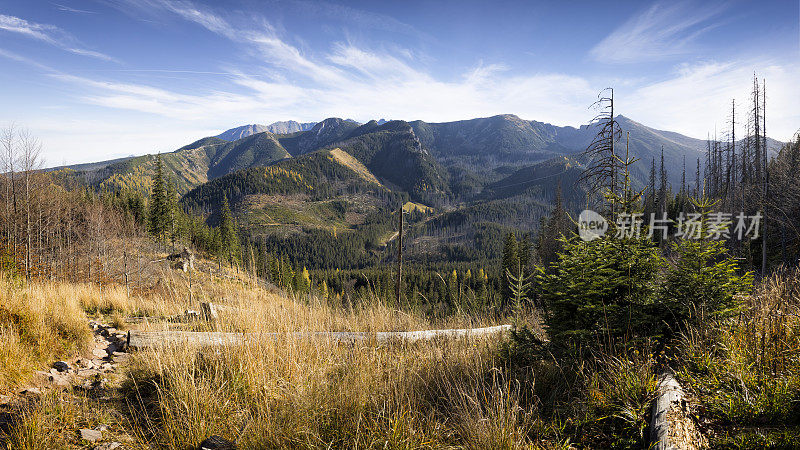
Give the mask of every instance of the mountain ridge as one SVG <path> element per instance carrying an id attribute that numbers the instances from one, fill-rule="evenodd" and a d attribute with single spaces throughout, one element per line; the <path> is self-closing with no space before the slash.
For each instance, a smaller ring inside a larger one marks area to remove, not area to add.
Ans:
<path id="1" fill-rule="evenodd" d="M 253 124 L 244 125 L 227 130 L 214 137 L 228 141 L 232 141 L 244 138 L 256 134 L 267 132 L 274 134 L 288 134 L 297 132 L 310 130 L 317 122 L 300 123 L 293 120 L 275 122 L 269 125 Z"/>
<path id="2" fill-rule="evenodd" d="M 596 135 L 596 125 L 583 125 L 578 128 L 522 119 L 512 113 L 487 117 L 450 122 L 399 121 L 372 121 L 362 124 L 349 119 L 329 118 L 316 123 L 274 122 L 277 131 L 289 131 L 313 125 L 307 130 L 288 133 L 275 133 L 264 131 L 231 141 L 215 136 L 205 137 L 162 156 L 177 180 L 180 192 L 185 192 L 201 183 L 246 167 L 269 165 L 282 159 L 294 157 L 324 148 L 341 147 L 367 166 L 380 178 L 405 190 L 414 190 L 406 178 L 426 179 L 432 191 L 456 195 L 477 194 L 488 184 L 498 181 L 515 170 L 559 156 L 577 157 Z M 630 131 L 630 153 L 639 159 L 632 169 L 634 179 L 641 185 L 648 175 L 651 160 L 660 161 L 662 147 L 666 166 L 670 168 L 669 181 L 674 185 L 680 182 L 682 165 L 685 157 L 688 172 L 693 173 L 696 158 L 704 162 L 706 141 L 685 136 L 675 132 L 654 129 L 621 115 L 617 119 L 624 131 Z M 86 180 L 105 187 L 142 186 L 135 178 L 146 177 L 154 158 L 150 155 L 67 166 L 83 175 Z M 252 125 L 237 128 L 242 132 L 258 131 Z M 401 158 L 409 158 L 415 161 L 407 167 Z M 779 141 L 769 140 L 773 149 L 780 145 Z M 425 173 L 410 173 L 425 166 Z M 378 160 L 372 161 L 373 154 L 379 154 Z M 393 173 L 401 170 L 405 173 L 401 175 Z M 422 189 L 415 189 L 420 196 Z"/>

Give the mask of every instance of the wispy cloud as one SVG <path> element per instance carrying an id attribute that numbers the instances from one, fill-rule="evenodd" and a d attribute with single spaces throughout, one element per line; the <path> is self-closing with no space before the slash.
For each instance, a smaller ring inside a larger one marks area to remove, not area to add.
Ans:
<path id="1" fill-rule="evenodd" d="M 540 74 L 522 77 L 497 77 L 492 75 L 503 69 L 497 66 L 480 66 L 467 71 L 457 80 L 445 81 L 409 68 L 388 81 L 372 76 L 397 63 L 393 60 L 383 61 L 376 55 L 359 55 L 355 63 L 371 76 L 352 79 L 342 86 L 323 84 L 309 88 L 292 81 L 259 79 L 243 74 L 234 75 L 231 82 L 245 91 L 236 90 L 233 85 L 224 90 L 187 94 L 140 84 L 113 82 L 62 74 L 52 74 L 54 78 L 72 84 L 74 92 L 85 102 L 105 107 L 158 115 L 181 121 L 216 121 L 220 117 L 226 117 L 226 124 L 259 120 L 282 120 L 288 117 L 304 120 L 319 120 L 324 117 L 343 116 L 364 120 L 380 116 L 438 121 L 512 112 L 529 117 L 547 118 L 555 123 L 569 124 L 577 117 L 589 118 L 585 103 L 595 95 L 595 88 L 585 79 L 561 74 Z M 371 60 L 362 65 L 363 58 Z"/>
<path id="2" fill-rule="evenodd" d="M 309 51 L 261 17 L 241 17 L 184 0 L 115 0 L 120 6 L 140 8 L 159 20 L 170 18 L 188 21 L 235 43 L 238 51 L 250 56 L 242 70 L 229 66 L 179 68 L 115 70 L 64 74 L 32 60 L 0 49 L 0 56 L 41 68 L 53 80 L 66 84 L 73 100 L 98 107 L 85 109 L 98 117 L 95 122 L 70 124 L 67 138 L 61 128 L 50 131 L 53 142 L 63 142 L 64 149 L 86 148 L 79 133 L 84 133 L 97 149 L 98 160 L 110 147 L 120 155 L 141 151 L 143 141 L 151 149 L 171 150 L 189 141 L 240 124 L 283 120 L 316 121 L 328 117 L 348 117 L 363 121 L 382 117 L 411 120 L 448 121 L 512 112 L 526 119 L 544 120 L 557 125 L 578 125 L 588 121 L 593 113 L 586 108 L 595 99 L 598 90 L 612 84 L 616 89 L 619 111 L 647 125 L 701 137 L 717 123 L 721 129 L 732 97 L 744 106 L 754 70 L 767 79 L 769 135 L 785 140 L 795 131 L 800 118 L 796 105 L 800 103 L 800 65 L 795 62 L 758 58 L 679 65 L 657 81 L 641 77 L 608 78 L 584 74 L 541 72 L 519 73 L 518 68 L 483 60 L 445 77 L 430 70 L 417 55 L 395 48 L 361 46 L 351 42 L 338 42 Z M 677 40 L 691 46 L 686 36 L 703 28 L 708 19 L 676 27 L 684 32 L 669 32 L 658 42 Z M 160 83 L 162 77 L 139 77 L 133 71 L 184 75 L 192 83 Z M 48 117 L 39 110 L 34 118 L 43 127 L 53 127 L 66 113 L 59 111 Z M 124 139 L 101 130 L 106 120 L 112 125 L 125 123 Z"/>
<path id="3" fill-rule="evenodd" d="M 729 128 L 727 119 L 730 115 L 731 99 L 736 101 L 739 127 L 743 127 L 751 102 L 749 95 L 752 89 L 752 79 L 754 72 L 762 79 L 766 80 L 767 102 L 768 134 L 779 139 L 787 139 L 797 130 L 800 123 L 800 113 L 794 105 L 800 104 L 800 87 L 797 82 L 800 77 L 800 63 L 779 61 L 761 58 L 733 61 L 707 62 L 680 65 L 672 76 L 665 80 L 618 90 L 624 100 L 621 106 L 627 115 L 656 128 L 679 131 L 694 137 L 703 138 L 716 127 L 720 130 Z"/>
<path id="4" fill-rule="evenodd" d="M 73 8 L 68 6 L 56 3 L 50 3 L 53 5 L 59 10 L 65 12 L 75 13 L 80 14 L 97 14 L 97 12 L 96 11 L 92 11 Z"/>
<path id="5" fill-rule="evenodd" d="M 633 16 L 589 51 L 592 58 L 605 63 L 626 63 L 659 60 L 685 54 L 693 51 L 697 38 L 719 24 L 710 22 L 725 10 L 725 5 L 719 3 L 699 5 L 685 1 L 676 2 L 658 2 Z"/>
<path id="6" fill-rule="evenodd" d="M 185 0 L 116 0 L 116 6 L 124 8 L 132 8 L 149 15 L 157 15 L 164 12 L 170 12 L 185 20 L 196 24 L 231 41 L 248 45 L 252 51 L 261 56 L 266 63 L 280 68 L 289 69 L 313 81 L 331 84 L 345 83 L 347 79 L 341 71 L 333 66 L 316 63 L 298 48 L 279 37 L 273 26 L 265 19 L 257 17 L 253 18 L 253 23 L 249 26 L 238 24 L 234 26 L 226 19 L 205 6 Z"/>
<path id="7" fill-rule="evenodd" d="M 41 41 L 78 55 L 91 57 L 108 61 L 118 62 L 115 58 L 99 52 L 82 48 L 74 37 L 65 31 L 53 25 L 43 24 L 28 21 L 19 17 L 4 15 L 0 14 L 0 30 L 16 33 L 34 39 Z"/>
<path id="8" fill-rule="evenodd" d="M 0 56 L 38 68 L 45 72 L 52 73 L 56 73 L 56 71 L 50 67 L 46 65 L 40 63 L 31 59 L 7 50 L 0 49 Z"/>
<path id="9" fill-rule="evenodd" d="M 398 50 L 372 50 L 341 41 L 315 55 L 307 55 L 279 35 L 268 21 L 257 17 L 249 24 L 233 23 L 208 7 L 185 0 L 117 0 L 155 14 L 169 12 L 239 44 L 262 58 L 261 62 L 272 71 L 258 77 L 233 70 L 222 72 L 231 83 L 205 93 L 179 93 L 149 86 L 96 80 L 59 74 L 54 76 L 79 86 L 83 101 L 106 107 L 140 112 L 184 120 L 213 120 L 223 113 L 230 121 L 281 120 L 288 116 L 304 120 L 316 120 L 331 116 L 346 116 L 364 120 L 380 116 L 441 121 L 511 112 L 530 118 L 543 119 L 562 125 L 576 125 L 590 118 L 586 107 L 608 80 L 595 82 L 590 77 L 556 73 L 513 74 L 505 65 L 479 63 L 453 79 L 441 79 L 426 71 L 413 57 Z M 725 115 L 730 99 L 745 96 L 752 72 L 756 68 L 768 78 L 775 92 L 783 93 L 770 105 L 776 110 L 773 129 L 776 135 L 789 134 L 790 121 L 799 119 L 785 99 L 799 100 L 800 91 L 791 80 L 799 78 L 796 65 L 776 65 L 762 58 L 757 61 L 712 62 L 680 66 L 664 80 L 654 82 L 643 79 L 616 79 L 622 111 L 648 124 L 701 136 Z M 627 52 L 613 55 L 617 61 L 648 57 L 648 51 L 667 52 L 662 47 L 670 47 L 672 52 L 685 51 L 696 36 L 708 27 L 707 22 L 721 12 L 721 7 L 708 8 L 686 15 L 685 4 L 668 5 L 656 4 L 631 19 L 628 24 L 607 38 L 605 44 L 617 39 Z"/>

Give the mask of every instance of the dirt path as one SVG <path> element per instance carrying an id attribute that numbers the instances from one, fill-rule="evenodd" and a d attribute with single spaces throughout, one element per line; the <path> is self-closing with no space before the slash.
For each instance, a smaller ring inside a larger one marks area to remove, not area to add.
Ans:
<path id="1" fill-rule="evenodd" d="M 82 392 L 89 396 L 100 399 L 109 398 L 109 386 L 110 380 L 126 362 L 129 356 L 126 350 L 126 335 L 109 325 L 90 318 L 88 325 L 93 331 L 92 341 L 85 356 L 78 357 L 54 362 L 48 371 L 36 371 L 30 386 L 18 390 L 16 395 L 0 396 L 0 449 L 7 449 L 7 444 L 3 442 L 2 435 L 11 433 L 14 428 L 17 413 L 51 390 L 72 390 L 77 393 Z M 85 445 L 96 450 L 121 450 L 125 448 L 118 442 L 101 442 L 106 438 L 108 427 L 103 424 L 91 429 L 81 429 L 75 430 Z"/>
<path id="2" fill-rule="evenodd" d="M 89 320 L 89 325 L 94 332 L 92 344 L 87 357 L 79 357 L 55 362 L 48 371 L 37 371 L 36 375 L 47 382 L 44 387 L 63 387 L 74 386 L 83 390 L 104 389 L 108 381 L 107 377 L 118 370 L 119 366 L 126 361 L 129 355 L 125 350 L 126 334 L 119 331 L 109 325 L 93 320 Z"/>

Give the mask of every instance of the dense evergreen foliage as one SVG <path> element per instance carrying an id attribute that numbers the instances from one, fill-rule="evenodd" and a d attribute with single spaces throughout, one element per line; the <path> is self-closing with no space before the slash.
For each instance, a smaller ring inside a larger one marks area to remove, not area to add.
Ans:
<path id="1" fill-rule="evenodd" d="M 157 158 L 155 177 L 153 182 L 148 217 L 148 231 L 154 236 L 163 244 L 165 243 L 170 221 L 169 213 L 168 196 L 163 173 L 163 165 L 160 154 Z"/>
<path id="2" fill-rule="evenodd" d="M 569 350 L 579 350 L 585 347 L 595 347 L 599 344 L 617 344 L 623 340 L 650 334 L 653 330 L 654 318 L 653 307 L 655 303 L 656 281 L 662 261 L 657 248 L 651 241 L 644 239 L 622 239 L 604 238 L 586 242 L 574 239 L 565 242 L 563 252 L 549 272 L 539 269 L 536 280 L 545 309 L 548 334 L 554 347 Z"/>

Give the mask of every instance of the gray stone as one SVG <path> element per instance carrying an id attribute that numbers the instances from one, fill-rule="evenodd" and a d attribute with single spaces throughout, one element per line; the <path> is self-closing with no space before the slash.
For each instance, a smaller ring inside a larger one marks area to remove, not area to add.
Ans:
<path id="1" fill-rule="evenodd" d="M 52 367 L 59 372 L 69 372 L 71 369 L 69 365 L 69 364 L 64 361 L 58 361 L 54 363 Z"/>
<path id="2" fill-rule="evenodd" d="M 20 391 L 20 394 L 25 395 L 41 395 L 42 393 L 40 389 L 35 387 L 28 387 L 30 388 L 25 388 Z"/>
<path id="3" fill-rule="evenodd" d="M 53 384 L 57 386 L 65 387 L 71 385 L 71 383 L 68 377 L 64 375 L 52 374 L 47 379 Z"/>
<path id="4" fill-rule="evenodd" d="M 82 385 L 83 389 L 88 390 L 100 390 L 104 389 L 107 380 L 103 379 L 102 380 L 94 378 L 92 379 L 87 379 Z"/>
<path id="5" fill-rule="evenodd" d="M 114 368 L 111 363 L 104 363 L 100 366 L 100 370 L 105 372 L 114 370 Z"/>
<path id="6" fill-rule="evenodd" d="M 75 363 L 79 366 L 84 369 L 91 369 L 95 367 L 95 365 L 92 360 L 86 359 L 80 359 Z"/>
<path id="7" fill-rule="evenodd" d="M 92 350 L 93 357 L 94 356 L 98 358 L 105 358 L 108 354 L 105 349 L 97 348 L 96 348 Z"/>
<path id="8" fill-rule="evenodd" d="M 83 439 L 93 443 L 98 441 L 102 439 L 102 432 L 100 431 L 88 429 L 81 429 L 80 432 L 81 436 Z"/>
<path id="9" fill-rule="evenodd" d="M 100 373 L 97 369 L 91 368 L 93 369 L 80 369 L 77 373 L 78 376 L 85 378 L 92 377 L 97 375 Z"/>
<path id="10" fill-rule="evenodd" d="M 112 354 L 117 351 L 122 350 L 122 345 L 119 343 L 112 343 L 107 346 L 106 350 L 108 354 Z"/>

